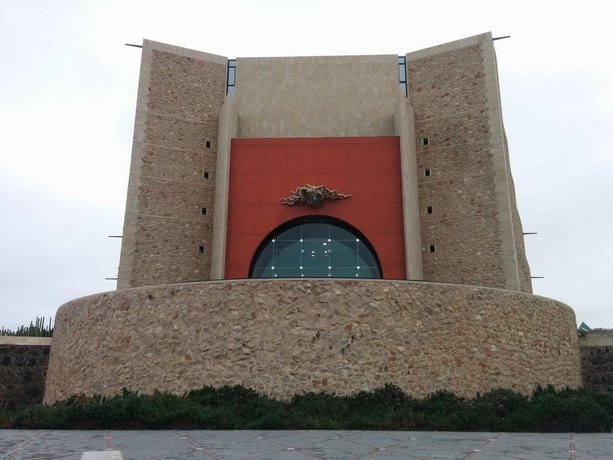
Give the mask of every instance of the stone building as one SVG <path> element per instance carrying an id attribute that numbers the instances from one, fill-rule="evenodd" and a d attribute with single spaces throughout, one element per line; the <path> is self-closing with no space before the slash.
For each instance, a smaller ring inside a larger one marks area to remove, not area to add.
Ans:
<path id="1" fill-rule="evenodd" d="M 391 382 L 418 396 L 443 388 L 467 395 L 501 386 L 528 392 L 537 384 L 581 385 L 574 312 L 564 304 L 532 295 L 502 118 L 493 38 L 487 33 L 403 55 L 232 59 L 145 40 L 143 44 L 132 157 L 117 291 L 71 301 L 58 311 L 46 393 L 48 403 L 78 392 L 111 394 L 124 387 L 142 391 L 165 390 L 179 392 L 203 385 L 243 384 L 274 396 L 287 397 L 300 391 L 324 390 L 345 394 Z"/>
<path id="2" fill-rule="evenodd" d="M 517 211 L 502 120 L 494 46 L 489 33 L 403 55 L 230 59 L 148 41 L 144 41 L 131 170 L 119 274 L 119 288 L 176 282 L 248 278 L 260 244 L 294 218 L 297 225 L 304 216 L 332 217 L 352 226 L 366 238 L 380 264 L 382 278 L 452 282 L 531 292 L 530 274 L 525 255 L 521 224 Z M 321 185 L 351 195 L 351 199 L 327 203 L 319 208 L 282 206 L 278 200 L 304 184 Z M 322 276 L 334 275 L 334 255 L 321 259 Z M 309 275 L 307 268 L 286 271 L 294 276 Z M 271 269 L 267 275 L 283 275 Z"/>

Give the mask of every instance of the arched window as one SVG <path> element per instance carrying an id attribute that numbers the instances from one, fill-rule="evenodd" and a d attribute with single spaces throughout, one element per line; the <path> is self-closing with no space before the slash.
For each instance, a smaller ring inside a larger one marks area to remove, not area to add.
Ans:
<path id="1" fill-rule="evenodd" d="M 292 220 L 278 227 L 265 238 L 258 248 L 252 260 L 249 278 L 280 278 L 321 277 L 350 278 L 382 278 L 379 260 L 372 246 L 358 230 L 343 221 L 325 216 L 309 216 Z"/>

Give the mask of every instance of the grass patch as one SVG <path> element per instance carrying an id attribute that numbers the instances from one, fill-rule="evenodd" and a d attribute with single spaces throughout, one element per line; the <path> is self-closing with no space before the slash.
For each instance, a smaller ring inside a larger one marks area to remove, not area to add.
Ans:
<path id="1" fill-rule="evenodd" d="M 611 432 L 613 425 L 613 395 L 588 389 L 571 389 L 537 388 L 531 397 L 508 390 L 496 389 L 467 400 L 447 391 L 438 391 L 422 399 L 414 399 L 395 386 L 389 384 L 370 392 L 360 392 L 353 396 L 336 396 L 324 393 L 308 393 L 295 396 L 289 401 L 278 401 L 241 386 L 207 387 L 191 391 L 182 396 L 157 392 L 151 395 L 142 395 L 125 390 L 115 397 L 74 397 L 50 406 L 34 405 L 9 410 L 0 408 L 0 428 L 45 429 L 284 429 L 415 430 L 533 432 Z"/>

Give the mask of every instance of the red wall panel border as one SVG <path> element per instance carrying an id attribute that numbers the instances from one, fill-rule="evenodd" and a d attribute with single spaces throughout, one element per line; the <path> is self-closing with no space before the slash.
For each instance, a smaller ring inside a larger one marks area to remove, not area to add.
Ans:
<path id="1" fill-rule="evenodd" d="M 363 137 L 357 138 L 331 138 L 233 139 L 231 147 L 230 180 L 225 278 L 248 278 L 250 264 L 256 250 L 264 237 L 278 226 L 289 220 L 308 215 L 325 215 L 343 220 L 360 230 L 373 246 L 380 260 L 384 279 L 406 279 L 403 225 L 399 137 Z M 306 184 L 324 185 L 341 193 L 352 194 L 349 199 L 324 203 L 319 209 L 312 209 L 301 203 L 292 207 L 281 205 L 280 199 L 289 195 L 298 187 Z"/>

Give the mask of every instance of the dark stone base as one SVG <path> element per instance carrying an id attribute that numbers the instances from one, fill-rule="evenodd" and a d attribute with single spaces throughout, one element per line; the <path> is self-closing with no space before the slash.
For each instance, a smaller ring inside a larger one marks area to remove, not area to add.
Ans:
<path id="1" fill-rule="evenodd" d="M 44 392 L 50 349 L 49 345 L 6 345 L 0 345 L 0 406 L 11 408 L 21 405 L 42 403 Z"/>

